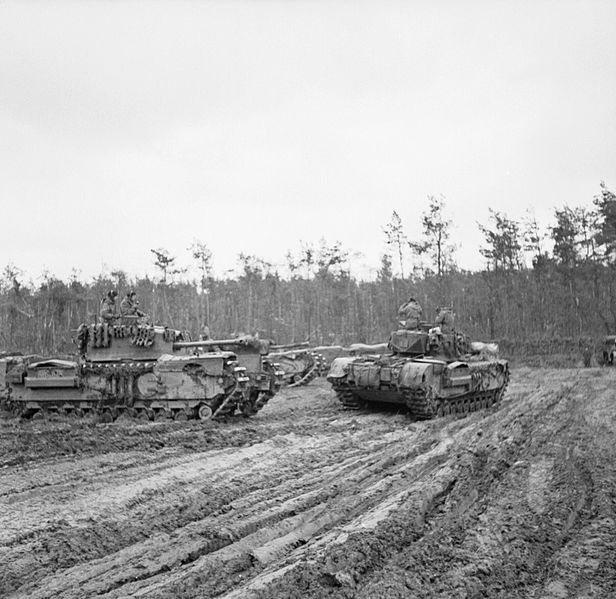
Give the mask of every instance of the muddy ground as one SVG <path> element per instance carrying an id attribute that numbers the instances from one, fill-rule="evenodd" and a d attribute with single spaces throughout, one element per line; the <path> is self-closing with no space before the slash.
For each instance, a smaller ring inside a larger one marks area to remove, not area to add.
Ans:
<path id="1" fill-rule="evenodd" d="M 511 597 L 616 597 L 616 371 L 611 369 L 515 369 L 506 397 L 499 407 L 461 419 L 449 418 L 417 423 L 394 411 L 342 411 L 322 378 L 305 388 L 285 390 L 253 419 L 236 418 L 216 423 L 50 422 L 0 421 L 0 596 L 25 598 L 144 597 L 306 598 Z"/>

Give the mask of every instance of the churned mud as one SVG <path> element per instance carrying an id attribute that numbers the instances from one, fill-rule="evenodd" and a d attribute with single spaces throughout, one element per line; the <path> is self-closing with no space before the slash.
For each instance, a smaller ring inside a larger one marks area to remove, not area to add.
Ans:
<path id="1" fill-rule="evenodd" d="M 17 598 L 164 597 L 286 598 L 533 597 L 538 599 L 616 597 L 616 371 L 611 369 L 551 370 L 516 369 L 502 405 L 458 420 L 453 417 L 418 423 L 395 411 L 343 411 L 322 378 L 307 387 L 284 390 L 254 418 L 231 418 L 217 422 L 165 422 L 145 424 L 128 420 L 102 425 L 92 421 L 0 422 L 0 596 Z"/>

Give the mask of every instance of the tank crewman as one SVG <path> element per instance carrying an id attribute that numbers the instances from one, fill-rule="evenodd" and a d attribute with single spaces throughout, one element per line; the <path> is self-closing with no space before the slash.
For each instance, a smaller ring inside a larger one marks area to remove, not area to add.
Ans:
<path id="1" fill-rule="evenodd" d="M 437 316 L 435 322 L 436 326 L 440 327 L 442 333 L 453 333 L 454 327 L 455 315 L 452 308 L 446 307 L 441 307 L 437 309 Z"/>
<path id="2" fill-rule="evenodd" d="M 101 323 L 105 323 L 110 324 L 117 319 L 115 298 L 116 298 L 118 294 L 116 290 L 110 290 L 107 294 L 101 301 L 99 315 Z"/>
<path id="3" fill-rule="evenodd" d="M 398 319 L 404 328 L 408 330 L 418 329 L 422 318 L 423 312 L 422 308 L 418 301 L 410 296 L 407 302 L 400 306 L 398 313 Z"/>
<path id="4" fill-rule="evenodd" d="M 120 316 L 134 316 L 141 317 L 145 316 L 145 313 L 138 309 L 139 302 L 136 298 L 136 292 L 132 290 L 129 290 L 126 295 L 123 299 L 120 304 Z"/>
<path id="5" fill-rule="evenodd" d="M 201 341 L 205 341 L 210 340 L 211 336 L 210 335 L 210 330 L 208 325 L 207 324 L 203 324 L 199 335 L 199 340 Z"/>

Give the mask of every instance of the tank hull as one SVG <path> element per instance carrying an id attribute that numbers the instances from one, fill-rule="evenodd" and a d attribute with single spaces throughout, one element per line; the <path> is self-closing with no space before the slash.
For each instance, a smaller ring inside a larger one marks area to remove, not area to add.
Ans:
<path id="1" fill-rule="evenodd" d="M 207 352 L 193 346 L 183 333 L 163 327 L 150 325 L 112 326 L 98 324 L 79 327 L 77 339 L 80 355 L 77 359 L 45 359 L 38 356 L 10 356 L 0 359 L 0 394 L 4 394 L 4 403 L 13 413 L 25 417 L 38 417 L 54 413 L 81 416 L 95 413 L 108 422 L 123 414 L 145 420 L 177 419 L 184 420 L 197 418 L 205 420 L 221 415 L 233 414 L 237 409 L 247 416 L 256 414 L 281 387 L 281 373 L 262 355 L 260 347 L 245 340 L 233 341 L 239 352 L 230 351 L 223 347 L 209 348 Z"/>
<path id="2" fill-rule="evenodd" d="M 157 360 L 96 363 L 92 362 L 22 357 L 18 359 L 5 359 L 0 363 L 6 391 L 6 404 L 11 411 L 24 417 L 35 417 L 54 413 L 80 416 L 99 413 L 105 420 L 112 420 L 121 415 L 135 416 L 145 420 L 168 419 L 186 420 L 195 418 L 208 419 L 220 413 L 228 413 L 248 400 L 247 377 L 238 375 L 236 358 L 233 353 L 222 353 L 202 356 L 162 356 Z"/>
<path id="3" fill-rule="evenodd" d="M 451 361 L 429 358 L 414 358 L 397 355 L 385 356 L 368 356 L 356 358 L 338 358 L 333 362 L 327 377 L 336 392 L 338 398 L 345 407 L 357 408 L 367 403 L 390 403 L 405 406 L 413 418 L 426 419 L 456 413 L 466 413 L 486 408 L 498 402 L 505 392 L 509 379 L 508 363 L 504 360 L 459 360 Z"/>

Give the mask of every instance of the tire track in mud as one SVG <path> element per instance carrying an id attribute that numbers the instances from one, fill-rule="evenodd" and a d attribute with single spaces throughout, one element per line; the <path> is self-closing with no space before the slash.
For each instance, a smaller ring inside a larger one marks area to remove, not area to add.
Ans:
<path id="1" fill-rule="evenodd" d="M 567 540 L 578 521 L 583 522 L 588 515 L 591 490 L 581 476 L 577 482 L 569 476 L 566 491 L 548 485 L 546 514 L 531 521 L 524 515 L 529 506 L 517 498 L 519 490 L 524 488 L 529 474 L 519 458 L 540 457 L 544 449 L 562 451 L 552 434 L 561 430 L 567 435 L 561 440 L 568 444 L 568 435 L 577 436 L 570 418 L 573 406 L 584 406 L 581 387 L 568 384 L 555 392 L 539 391 L 519 402 L 510 401 L 498 412 L 488 417 L 479 430 L 471 418 L 462 422 L 459 431 L 451 431 L 456 440 L 457 461 L 452 465 L 453 476 L 435 492 L 426 487 L 417 489 L 417 494 L 429 503 L 424 512 L 411 501 L 397 509 L 370 536 L 361 530 L 345 538 L 342 549 L 325 542 L 307 549 L 225 597 L 347 597 L 370 598 L 380 596 L 397 597 L 528 596 L 529 589 L 544 580 L 551 567 L 551 559 Z M 416 512 L 424 514 L 425 526 L 409 526 Z M 604 545 L 602 565 L 610 563 L 610 545 Z M 550 512 L 559 510 L 569 515 L 564 522 Z"/>
<path id="2" fill-rule="evenodd" d="M 352 450 L 346 459 L 340 460 L 334 455 L 333 462 L 326 466 L 319 466 L 319 477 L 315 479 L 314 471 L 297 478 L 297 465 L 305 466 L 288 448 L 283 448 L 287 458 L 293 459 L 294 467 L 289 469 L 289 477 L 279 476 L 283 481 L 269 489 L 261 487 L 232 503 L 225 513 L 218 513 L 158 538 L 152 538 L 118 553 L 112 560 L 109 555 L 96 563 L 74 568 L 72 572 L 64 572 L 58 579 L 70 579 L 70 585 L 79 584 L 80 592 L 97 594 L 133 578 L 148 578 L 161 572 L 166 573 L 171 566 L 193 561 L 200 556 L 233 544 L 251 535 L 266 544 L 256 561 L 267 561 L 276 544 L 280 544 L 280 536 L 291 535 L 280 547 L 297 542 L 292 538 L 299 526 L 314 532 L 331 521 L 337 521 L 349 511 L 361 511 L 372 501 L 372 497 L 383 492 L 383 472 L 392 472 L 392 481 L 400 480 L 399 470 L 404 472 L 409 455 L 417 453 L 417 448 L 413 442 L 406 451 L 392 456 L 382 457 L 393 444 L 397 444 L 401 436 L 400 431 L 394 431 L 376 443 L 372 442 L 374 453 L 367 456 L 358 456 Z M 49 579 L 44 585 L 47 590 L 41 594 L 32 591 L 30 597 L 51 596 L 70 592 Z M 315 466 L 314 457 L 304 445 L 294 450 L 307 458 L 305 464 Z M 327 455 L 321 443 L 317 444 L 311 441 L 319 455 Z M 364 489 L 365 499 L 357 503 L 358 489 Z M 121 595 L 126 596 L 127 588 L 122 588 Z M 356 505 L 350 510 L 349 499 Z M 333 505 L 340 500 L 343 506 Z M 364 443 L 371 445 L 367 437 Z"/>
<path id="3" fill-rule="evenodd" d="M 229 503 L 254 489 L 259 489 L 281 474 L 296 480 L 298 468 L 310 471 L 314 460 L 317 466 L 337 459 L 324 447 L 331 437 L 344 429 L 348 438 L 349 421 L 336 412 L 326 428 L 329 434 L 318 437 L 289 435 L 275 437 L 268 442 L 237 450 L 231 449 L 206 453 L 188 458 L 173 458 L 145 468 L 126 468 L 125 458 L 118 473 L 111 466 L 94 489 L 83 489 L 65 501 L 66 481 L 62 480 L 57 489 L 46 489 L 47 496 L 39 501 L 24 494 L 11 496 L 11 503 L 22 498 L 23 504 L 12 503 L 11 507 L 19 506 L 21 513 L 17 517 L 20 538 L 15 538 L 15 530 L 4 530 L 0 558 L 10 566 L 0 577 L 0 588 L 8 590 L 26 582 L 32 583 L 49 571 L 72 565 L 82 559 L 96 558 L 162 531 L 172 531 L 186 523 L 229 508 Z M 46 474 L 49 482 L 57 481 L 65 473 L 63 464 L 56 464 L 58 472 L 46 464 L 41 470 L 52 469 Z M 369 433 L 360 433 L 367 445 L 374 444 Z M 6 510 L 7 522 L 16 515 L 14 510 Z M 35 481 L 42 472 L 35 471 L 28 473 Z M 386 422 L 381 427 L 384 433 L 393 427 Z M 288 492 L 291 496 L 299 492 L 291 484 Z M 99 459 L 105 464 L 113 459 L 107 455 Z M 348 443 L 343 434 L 338 449 Z M 294 448 L 290 461 L 282 458 L 290 456 L 289 448 Z M 65 519 L 67 515 L 75 514 L 70 523 Z M 88 458 L 86 471 L 93 464 Z M 300 491 L 305 482 L 299 479 Z M 27 483 L 17 490 L 29 487 Z"/>
<path id="4" fill-rule="evenodd" d="M 150 597 L 164 597 L 179 593 L 183 596 L 191 596 L 190 590 L 199 580 L 197 595 L 213 596 L 230 586 L 228 568 L 221 568 L 231 558 L 248 557 L 249 567 L 241 569 L 244 577 L 253 575 L 268 564 L 275 562 L 322 532 L 361 517 L 364 527 L 371 527 L 409 493 L 408 486 L 413 474 L 413 467 L 408 464 L 416 450 L 401 449 L 397 459 L 380 459 L 367 467 L 361 474 L 335 472 L 335 487 L 322 485 L 321 489 L 329 491 L 317 500 L 317 504 L 304 504 L 295 516 L 283 519 L 275 518 L 276 526 L 271 526 L 257 513 L 255 522 L 259 527 L 258 531 L 225 549 L 198 561 L 190 569 L 177 575 L 178 583 L 168 578 L 155 584 L 150 581 L 138 591 Z M 432 469 L 446 452 L 449 442 L 444 442 L 426 452 L 422 461 L 425 469 Z M 207 584 L 203 584 L 203 571 L 208 571 Z M 124 587 L 120 596 L 135 591 Z"/>
<path id="5" fill-rule="evenodd" d="M 322 387 L 293 390 L 297 403 L 274 403 L 263 411 L 263 420 L 249 425 L 273 433 L 270 440 L 191 455 L 165 455 L 159 463 L 133 465 L 134 454 L 107 454 L 108 466 L 88 492 L 79 489 L 79 467 L 71 463 L 74 480 L 55 483 L 64 466 L 47 474 L 51 493 L 38 515 L 48 517 L 47 529 L 34 531 L 31 539 L 0 547 L 0 560 L 11 568 L 12 577 L 0 578 L 0 590 L 12 597 L 226 597 L 230 599 L 282 597 L 448 597 L 475 596 L 556 598 L 572 590 L 586 593 L 589 577 L 606 592 L 615 578 L 608 550 L 613 547 L 615 494 L 614 448 L 604 448 L 616 420 L 616 410 L 609 398 L 614 375 L 601 371 L 536 371 L 526 369 L 513 378 L 509 394 L 500 408 L 473 414 L 459 421 L 451 418 L 413 424 L 391 413 L 342 413 Z M 53 517 L 55 507 L 65 507 L 71 503 L 90 509 L 89 521 L 61 522 Z M 37 509 L 28 481 L 8 496 L 15 505 Z M 109 488 L 109 497 L 88 503 Z M 588 405 L 602 415 L 589 417 Z M 82 555 L 70 558 L 82 546 Z"/>
<path id="6" fill-rule="evenodd" d="M 569 501 L 569 510 L 563 510 L 561 518 L 563 525 L 558 549 L 546 564 L 544 579 L 537 591 L 537 596 L 546 599 L 559 598 L 565 596 L 616 596 L 616 566 L 612 557 L 616 554 L 616 448 L 613 441 L 616 419 L 614 411 L 614 393 L 611 389 L 607 391 L 598 391 L 596 398 L 597 410 L 592 412 L 573 406 L 571 417 L 572 421 L 573 443 L 562 450 L 564 457 L 554 470 L 553 484 L 571 491 L 572 481 L 578 480 L 577 491 Z"/>

